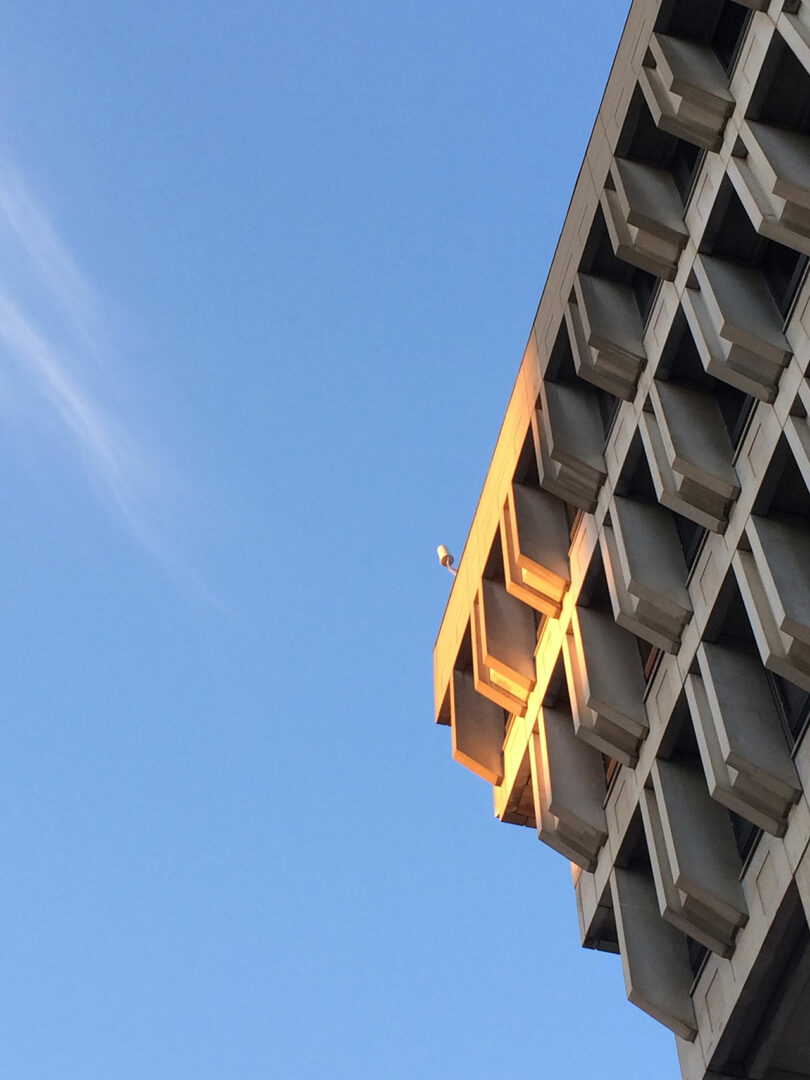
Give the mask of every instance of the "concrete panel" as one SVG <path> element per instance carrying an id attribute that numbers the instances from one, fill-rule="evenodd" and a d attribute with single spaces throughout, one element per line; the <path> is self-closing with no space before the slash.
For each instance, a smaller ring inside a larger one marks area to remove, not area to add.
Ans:
<path id="1" fill-rule="evenodd" d="M 689 992 L 692 977 L 688 964 L 685 943 L 680 933 L 660 919 L 652 883 L 642 872 L 616 868 L 611 877 L 611 890 L 619 938 L 626 989 L 629 1000 L 686 1040 L 694 1039 L 697 1032 L 695 1016 Z"/>

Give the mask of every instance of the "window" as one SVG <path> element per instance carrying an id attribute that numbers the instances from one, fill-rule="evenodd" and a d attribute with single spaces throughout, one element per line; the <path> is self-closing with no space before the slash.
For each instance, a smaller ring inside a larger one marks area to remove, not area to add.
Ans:
<path id="1" fill-rule="evenodd" d="M 725 4 L 721 12 L 713 35 L 711 39 L 711 44 L 726 72 L 730 73 L 736 62 L 752 13 L 738 3 L 731 2 Z"/>
<path id="2" fill-rule="evenodd" d="M 671 174 L 685 206 L 704 153 L 699 147 L 659 128 L 654 121 L 641 89 L 636 88 L 616 149 L 616 157 L 653 165 L 668 170 Z"/>
<path id="3" fill-rule="evenodd" d="M 655 27 L 656 31 L 708 45 L 713 49 L 725 71 L 730 73 L 737 59 L 752 13 L 739 3 L 728 0 L 663 0 L 660 13 Z"/>
<path id="4" fill-rule="evenodd" d="M 804 690 L 773 672 L 769 672 L 769 677 L 777 706 L 789 743 L 793 747 L 802 735 L 810 713 L 810 692 Z"/>
<path id="5" fill-rule="evenodd" d="M 690 570 L 696 560 L 707 531 L 705 527 L 688 519 L 677 513 L 673 512 L 674 521 L 683 552 L 687 568 Z"/>
<path id="6" fill-rule="evenodd" d="M 696 978 L 709 955 L 709 949 L 696 941 L 687 935 L 685 935 L 687 947 L 689 967 Z"/>
<path id="7" fill-rule="evenodd" d="M 643 323 L 646 322 L 661 279 L 618 258 L 615 254 L 601 209 L 597 209 L 592 228 L 579 266 L 580 272 L 623 283 L 630 286 Z"/>
<path id="8" fill-rule="evenodd" d="M 808 256 L 758 234 L 730 182 L 726 181 L 722 187 L 711 216 L 701 248 L 708 254 L 720 256 L 758 269 L 782 317 L 786 318 L 801 283 L 809 261 Z"/>
<path id="9" fill-rule="evenodd" d="M 741 859 L 744 863 L 762 833 L 762 829 L 733 811 L 729 811 L 729 815 L 737 849 Z"/>

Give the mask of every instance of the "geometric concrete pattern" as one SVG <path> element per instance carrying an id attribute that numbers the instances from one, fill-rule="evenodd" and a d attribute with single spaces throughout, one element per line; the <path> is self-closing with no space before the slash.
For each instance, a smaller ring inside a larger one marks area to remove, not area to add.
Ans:
<path id="1" fill-rule="evenodd" d="M 571 863 L 583 945 L 620 953 L 629 999 L 675 1032 L 684 1078 L 810 1078 L 810 735 L 810 466 L 810 0 L 634 0 L 445 611 L 434 653 L 436 719 L 451 728 L 453 756 L 493 786 L 495 813 L 502 821 L 530 828 Z"/>

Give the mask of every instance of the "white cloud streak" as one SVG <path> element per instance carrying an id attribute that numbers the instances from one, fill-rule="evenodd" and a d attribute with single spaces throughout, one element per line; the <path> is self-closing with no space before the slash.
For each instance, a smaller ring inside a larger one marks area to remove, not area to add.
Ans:
<path id="1" fill-rule="evenodd" d="M 94 335 L 97 325 L 97 305 L 93 292 L 64 244 L 57 235 L 44 211 L 33 199 L 18 170 L 6 162 L 0 164 L 0 220 L 5 240 L 10 242 L 9 247 L 17 246 L 19 253 L 25 257 L 40 283 L 76 333 L 88 345 L 95 349 Z"/>
<path id="2" fill-rule="evenodd" d="M 92 380 L 99 381 L 99 365 L 106 353 L 101 329 L 100 302 L 45 212 L 32 195 L 20 172 L 7 162 L 0 162 L 0 358 L 8 381 L 20 383 L 70 440 L 80 455 L 96 487 L 142 543 L 162 554 L 146 504 L 155 496 L 155 464 L 110 410 L 100 403 L 98 386 L 93 391 Z"/>

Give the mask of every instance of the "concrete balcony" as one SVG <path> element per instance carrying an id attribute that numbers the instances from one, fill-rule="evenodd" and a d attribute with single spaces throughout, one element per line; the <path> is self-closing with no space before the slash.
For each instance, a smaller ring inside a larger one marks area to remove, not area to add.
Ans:
<path id="1" fill-rule="evenodd" d="M 652 34 L 648 62 L 641 70 L 639 82 L 651 113 L 658 127 L 707 150 L 719 150 L 722 141 L 726 122 L 734 108 L 734 100 L 729 89 L 728 79 L 717 56 L 709 46 L 661 34 Z"/>
<path id="2" fill-rule="evenodd" d="M 576 300 L 567 305 L 565 317 L 576 371 L 581 378 L 624 400 L 633 400 L 639 376 L 646 362 L 646 354 L 643 342 L 643 324 L 633 291 L 629 285 L 608 279 L 580 273 L 575 280 L 574 289 Z"/>
<path id="3" fill-rule="evenodd" d="M 734 570 L 762 660 L 766 667 L 806 690 L 810 690 L 810 528 L 806 522 L 773 519 L 752 515 L 747 524 L 745 534 L 751 550 L 738 550 L 733 557 Z"/>
<path id="4" fill-rule="evenodd" d="M 529 696 L 536 680 L 534 653 L 536 642 L 535 618 L 530 608 L 508 593 L 503 584 L 483 578 L 474 604 L 472 630 L 474 684 L 476 691 L 511 713 L 524 714 Z"/>
<path id="5" fill-rule="evenodd" d="M 810 136 L 773 127 L 764 123 L 743 120 L 739 132 L 746 154 L 732 157 L 729 162 L 728 174 L 752 222 L 759 233 L 795 250 L 810 254 Z"/>
<path id="6" fill-rule="evenodd" d="M 619 954 L 618 940 L 615 939 L 615 923 L 610 893 L 609 880 L 602 884 L 602 876 L 597 884 L 596 874 L 587 872 L 578 867 L 572 866 L 572 874 L 574 885 L 581 942 L 583 947 L 609 953 Z"/>
<path id="7" fill-rule="evenodd" d="M 647 163 L 615 158 L 610 167 L 610 185 L 603 191 L 600 201 L 614 250 L 619 258 L 661 278 L 672 280 L 676 275 L 679 258 L 688 238 L 688 232 L 684 223 L 681 199 L 670 172 Z"/>
<path id="8" fill-rule="evenodd" d="M 534 798 L 529 750 L 529 743 L 534 727 L 533 722 L 524 717 L 514 717 L 509 722 L 503 746 L 503 780 L 493 788 L 495 816 L 503 822 L 536 829 L 537 823 L 535 816 Z"/>
<path id="9" fill-rule="evenodd" d="M 610 884 L 627 995 L 630 1001 L 685 1040 L 693 1041 L 697 1034 L 697 1023 L 690 991 L 693 978 L 689 965 L 686 944 L 681 933 L 661 918 L 654 886 L 644 869 L 617 868 L 611 872 Z"/>
<path id="10" fill-rule="evenodd" d="M 529 743 L 529 750 L 536 819 L 539 839 L 587 871 L 595 869 L 598 853 L 607 836 L 607 826 L 603 806 L 606 788 L 602 755 L 575 736 L 571 714 L 558 708 L 542 708 Z"/>
<path id="11" fill-rule="evenodd" d="M 587 512 L 593 512 L 607 472 L 604 456 L 604 439 L 596 396 L 585 387 L 565 384 L 546 383 L 541 386 L 540 396 L 542 408 L 535 412 L 532 425 L 542 488 Z"/>
<path id="12" fill-rule="evenodd" d="M 758 269 L 720 258 L 704 255 L 695 257 L 694 270 L 699 289 L 685 289 L 682 298 L 683 307 L 704 367 L 709 374 L 762 400 L 773 401 L 776 396 L 778 381 L 791 356 L 791 350 L 782 329 L 783 318 Z"/>
<path id="13" fill-rule="evenodd" d="M 568 561 L 569 531 L 564 502 L 548 492 L 514 482 L 510 489 L 501 516 L 500 528 L 507 592 L 546 616 L 559 617 L 563 598 L 570 583 L 570 571 Z"/>
<path id="14" fill-rule="evenodd" d="M 503 708 L 476 692 L 471 670 L 454 671 L 450 691 L 450 708 L 452 739 L 452 753 L 455 760 L 494 785 L 503 780 L 503 746 L 506 716 Z"/>
<path id="15" fill-rule="evenodd" d="M 715 800 L 773 835 L 782 836 L 786 830 L 789 811 L 800 795 L 800 783 L 790 756 L 765 670 L 747 650 L 724 644 L 702 643 L 696 653 L 701 674 L 689 674 L 686 683 L 686 692 L 710 794 Z"/>
<path id="16" fill-rule="evenodd" d="M 631 767 L 637 763 L 640 746 L 648 731 L 648 722 L 643 702 L 645 684 L 637 641 L 633 634 L 617 626 L 611 615 L 586 608 L 577 608 L 574 612 L 569 633 L 565 635 L 563 649 L 565 668 L 575 732 L 582 739 L 602 752 Z"/>
<path id="17" fill-rule="evenodd" d="M 671 382 L 652 380 L 650 396 L 653 412 L 642 413 L 640 430 L 658 499 L 665 506 L 713 531 L 722 533 L 726 527 L 730 510 L 740 491 L 739 481 L 732 462 L 733 450 L 717 401 L 709 392 Z"/>
<path id="18" fill-rule="evenodd" d="M 621 626 L 652 644 L 670 653 L 678 652 L 682 630 L 692 616 L 692 606 L 686 586 L 687 572 L 683 553 L 671 513 L 665 507 L 617 495 L 611 503 L 610 524 L 606 523 L 599 538 L 615 620 Z"/>
<path id="19" fill-rule="evenodd" d="M 693 763 L 656 760 L 651 771 L 653 787 L 642 792 L 641 808 L 660 913 L 665 920 L 711 950 L 726 958 L 733 954 L 735 934 L 749 919 L 739 876 L 741 865 L 728 815 L 724 807 L 710 797 L 702 772 Z"/>

